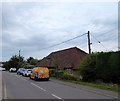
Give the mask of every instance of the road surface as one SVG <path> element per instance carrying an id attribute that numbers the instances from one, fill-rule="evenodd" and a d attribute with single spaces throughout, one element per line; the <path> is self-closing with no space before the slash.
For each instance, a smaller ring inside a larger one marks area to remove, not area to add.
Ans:
<path id="1" fill-rule="evenodd" d="M 71 99 L 115 99 L 115 96 L 108 96 L 104 94 L 97 93 L 97 90 L 96 92 L 90 91 L 83 89 L 81 89 L 85 87 L 83 87 L 80 89 L 70 86 L 57 82 L 54 82 L 54 80 L 50 79 L 50 81 L 36 81 L 32 80 L 27 77 L 24 77 L 15 73 L 10 73 L 6 71 L 5 70 L 2 74 L 3 80 L 3 99 L 58 99 L 62 100 Z"/>
<path id="2" fill-rule="evenodd" d="M 0 71 L 0 100 L 2 100 L 2 71 Z"/>

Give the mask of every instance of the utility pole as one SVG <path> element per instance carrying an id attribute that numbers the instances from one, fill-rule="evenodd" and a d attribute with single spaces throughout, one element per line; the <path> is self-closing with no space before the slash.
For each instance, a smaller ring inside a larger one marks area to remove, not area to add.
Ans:
<path id="1" fill-rule="evenodd" d="M 88 31 L 87 35 L 88 33 L 88 42 L 89 54 L 91 54 L 91 48 L 90 37 L 90 31 Z"/>

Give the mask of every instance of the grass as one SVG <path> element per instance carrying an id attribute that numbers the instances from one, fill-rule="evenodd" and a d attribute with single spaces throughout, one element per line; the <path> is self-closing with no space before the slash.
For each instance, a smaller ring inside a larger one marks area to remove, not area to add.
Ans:
<path id="1" fill-rule="evenodd" d="M 96 83 L 92 83 L 80 81 L 67 80 L 63 80 L 61 81 L 68 82 L 78 84 L 79 84 L 92 87 L 97 88 L 99 88 L 105 90 L 109 90 L 115 92 L 120 92 L 120 88 L 116 85 L 111 86 L 113 85 L 100 84 Z"/>

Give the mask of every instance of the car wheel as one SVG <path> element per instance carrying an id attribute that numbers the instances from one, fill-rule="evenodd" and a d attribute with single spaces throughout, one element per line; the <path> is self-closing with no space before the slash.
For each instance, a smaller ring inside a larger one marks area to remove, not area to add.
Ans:
<path id="1" fill-rule="evenodd" d="M 49 81 L 49 78 L 46 78 L 46 81 Z"/>
<path id="2" fill-rule="evenodd" d="M 36 77 L 33 79 L 36 81 L 38 81 L 38 78 Z"/>

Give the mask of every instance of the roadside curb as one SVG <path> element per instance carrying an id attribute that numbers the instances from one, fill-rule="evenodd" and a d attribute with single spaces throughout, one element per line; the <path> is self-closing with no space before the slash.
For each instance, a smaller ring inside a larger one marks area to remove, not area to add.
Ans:
<path id="1" fill-rule="evenodd" d="M 116 99 L 120 98 L 118 97 L 118 93 L 117 93 L 110 91 L 105 90 L 97 88 L 91 87 L 84 85 L 67 82 L 64 82 L 64 81 L 53 78 L 51 78 L 51 81 L 57 83 L 65 85 L 72 87 L 77 88 L 81 90 L 83 90 L 93 93 L 106 96 L 112 98 Z"/>

